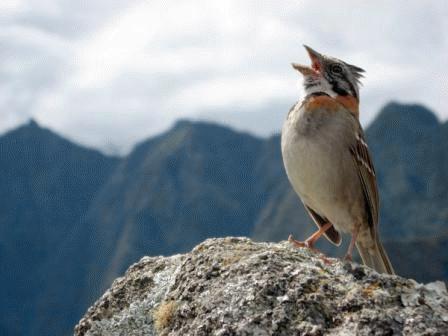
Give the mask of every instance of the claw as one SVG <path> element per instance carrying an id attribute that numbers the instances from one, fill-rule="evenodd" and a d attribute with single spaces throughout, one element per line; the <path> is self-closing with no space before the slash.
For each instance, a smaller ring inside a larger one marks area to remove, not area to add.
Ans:
<path id="1" fill-rule="evenodd" d="M 305 247 L 310 248 L 309 244 L 305 241 L 306 242 L 302 242 L 297 240 L 296 241 L 293 237 L 291 233 L 288 238 L 288 241 L 297 247 Z"/>
<path id="2" fill-rule="evenodd" d="M 288 241 L 297 247 L 301 247 L 308 248 L 316 252 L 321 253 L 320 251 L 315 248 L 314 247 L 314 242 L 312 239 L 308 239 L 302 242 L 302 241 L 295 240 L 292 235 L 291 233 L 288 238 Z"/>
<path id="3" fill-rule="evenodd" d="M 305 242 L 298 241 L 293 238 L 292 234 L 291 233 L 288 237 L 288 241 L 294 245 L 294 246 L 303 248 L 307 248 L 319 255 L 320 259 L 327 265 L 331 265 L 335 262 L 327 258 L 325 254 L 313 246 L 312 241 L 308 240 L 304 241 Z"/>
<path id="4" fill-rule="evenodd" d="M 328 265 L 332 265 L 337 261 L 331 260 L 327 257 L 324 254 L 323 256 L 322 254 L 321 259 L 324 263 L 324 264 Z"/>

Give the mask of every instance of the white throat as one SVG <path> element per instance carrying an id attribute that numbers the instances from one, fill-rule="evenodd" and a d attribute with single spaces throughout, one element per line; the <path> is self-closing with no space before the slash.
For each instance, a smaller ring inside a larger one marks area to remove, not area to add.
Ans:
<path id="1" fill-rule="evenodd" d="M 333 98 L 337 96 L 336 92 L 333 91 L 331 85 L 324 78 L 320 78 L 318 79 L 309 77 L 305 77 L 299 84 L 302 94 L 301 96 L 303 100 L 303 98 L 313 93 L 320 92 L 322 92 L 327 94 Z"/>

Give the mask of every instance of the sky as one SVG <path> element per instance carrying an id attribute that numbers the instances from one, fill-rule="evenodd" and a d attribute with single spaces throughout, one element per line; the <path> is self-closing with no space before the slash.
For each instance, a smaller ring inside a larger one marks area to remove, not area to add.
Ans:
<path id="1" fill-rule="evenodd" d="M 299 74 L 290 67 L 291 62 L 310 64 L 302 44 L 306 44 L 318 51 L 364 68 L 367 72 L 361 90 L 361 121 L 365 126 L 370 123 L 383 105 L 392 100 L 404 103 L 421 103 L 434 110 L 442 121 L 448 117 L 448 1 L 361 1 L 213 0 L 178 0 L 174 1 L 146 0 L 0 0 L 0 132 L 5 132 L 33 118 L 41 125 L 52 129 L 76 142 L 111 153 L 127 153 L 138 142 L 168 129 L 176 120 L 183 118 L 215 121 L 262 136 L 278 133 L 288 110 L 299 98 Z"/>

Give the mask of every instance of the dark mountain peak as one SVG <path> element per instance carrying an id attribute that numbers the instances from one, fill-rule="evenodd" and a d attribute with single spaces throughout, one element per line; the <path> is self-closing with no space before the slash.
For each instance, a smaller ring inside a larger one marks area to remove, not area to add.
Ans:
<path id="1" fill-rule="evenodd" d="M 207 151 L 211 150 L 215 151 L 222 146 L 228 147 L 229 146 L 237 147 L 246 146 L 257 146 L 264 141 L 248 133 L 235 130 L 228 126 L 208 121 L 201 121 L 182 119 L 176 122 L 172 127 L 163 133 L 155 137 L 146 140 L 137 145 L 132 152 L 129 158 L 146 156 L 155 150 L 160 153 L 172 154 L 189 150 Z"/>
<path id="2" fill-rule="evenodd" d="M 390 102 L 381 109 L 379 114 L 375 120 L 368 129 L 367 136 L 371 139 L 387 137 L 390 140 L 405 141 L 403 140 L 416 139 L 421 137 L 431 136 L 440 125 L 440 124 L 435 114 L 427 108 L 418 104 L 403 104 L 395 102 Z"/>
<path id="3" fill-rule="evenodd" d="M 214 134 L 222 132 L 224 129 L 228 130 L 224 126 L 203 121 L 196 121 L 181 119 L 175 123 L 173 127 L 167 132 L 167 136 L 172 136 L 176 134 L 181 134 L 190 140 L 195 137 L 201 137 L 206 134 Z"/>
<path id="4" fill-rule="evenodd" d="M 255 138 L 254 136 L 248 133 L 239 131 L 232 128 L 232 127 L 211 121 L 180 119 L 182 120 L 177 121 L 168 133 L 172 131 L 172 132 L 185 131 L 189 131 L 191 135 L 195 135 L 206 134 L 212 136 L 223 136 L 225 135 L 232 136 L 236 135 L 239 136 Z"/>
<path id="5" fill-rule="evenodd" d="M 430 110 L 424 106 L 419 104 L 403 104 L 396 102 L 390 102 L 382 108 L 375 122 L 380 122 L 384 123 L 386 122 L 393 127 L 400 127 L 401 125 L 426 128 L 427 127 L 438 127 L 439 122 L 435 114 Z"/>
<path id="6" fill-rule="evenodd" d="M 167 134 L 167 140 L 177 144 L 177 149 L 181 152 L 200 152 L 209 155 L 221 155 L 220 151 L 230 151 L 228 154 L 230 155 L 232 151 L 249 154 L 254 151 L 258 151 L 259 147 L 264 143 L 264 141 L 248 133 L 236 130 L 228 126 L 207 121 L 190 121 L 182 120 L 175 125 Z"/>
<path id="7" fill-rule="evenodd" d="M 30 118 L 28 121 L 28 122 L 27 126 L 33 128 L 40 128 L 39 124 L 37 122 L 34 118 Z"/>
<path id="8" fill-rule="evenodd" d="M 19 152 L 23 159 L 34 157 L 35 158 L 52 157 L 56 152 L 58 156 L 65 155 L 79 155 L 86 158 L 91 156 L 95 157 L 99 160 L 110 160 L 115 163 L 118 158 L 109 156 L 103 154 L 97 150 L 82 146 L 60 135 L 52 130 L 38 124 L 34 119 L 30 119 L 29 121 L 1 136 L 0 137 L 0 145 L 5 149 L 1 152 L 17 155 Z M 50 162 L 53 159 L 49 158 Z"/>
<path id="9" fill-rule="evenodd" d="M 31 145 L 42 142 L 55 137 L 62 139 L 63 138 L 50 130 L 39 125 L 32 117 L 29 121 L 23 124 L 16 128 L 11 130 L 2 136 L 0 140 L 7 141 L 12 141 L 16 143 L 21 142 L 25 142 L 29 145 Z"/>
<path id="10" fill-rule="evenodd" d="M 191 127 L 194 123 L 194 122 L 188 119 L 180 119 L 175 122 L 173 127 L 170 129 L 179 129 Z"/>

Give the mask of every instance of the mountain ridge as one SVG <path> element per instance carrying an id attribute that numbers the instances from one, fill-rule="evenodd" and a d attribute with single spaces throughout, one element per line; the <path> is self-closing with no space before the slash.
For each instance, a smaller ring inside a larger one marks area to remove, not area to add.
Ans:
<path id="1" fill-rule="evenodd" d="M 116 159 L 103 156 L 97 151 L 81 147 L 40 126 L 36 122 L 32 121 L 0 137 L 0 212 L 0 295 L 4 304 L 0 308 L 0 324 L 13 335 L 18 334 L 30 334 L 30 327 L 35 324 L 41 302 L 52 300 L 40 297 L 39 293 L 47 287 L 49 279 L 55 280 L 48 276 L 48 261 L 64 251 L 65 236 L 78 224 L 100 184 L 104 182 L 116 163 Z"/>
<path id="2" fill-rule="evenodd" d="M 261 138 L 214 123 L 183 120 L 175 124 L 166 132 L 138 143 L 128 155 L 122 158 L 110 157 L 75 144 L 33 122 L 0 136 L 0 194 L 5 201 L 0 207 L 0 260 L 11 258 L 10 262 L 21 266 L 10 269 L 0 262 L 0 281 L 11 309 L 1 311 L 0 326 L 12 335 L 63 335 L 86 308 L 132 262 L 144 255 L 165 255 L 187 251 L 204 239 L 212 236 L 247 235 L 257 240 L 280 241 L 292 233 L 299 239 L 305 239 L 315 228 L 290 185 L 283 168 L 279 135 Z M 445 147 L 448 139 L 447 123 L 440 123 L 431 111 L 420 105 L 402 105 L 395 103 L 385 106 L 366 133 L 377 171 L 381 200 L 380 230 L 397 271 L 421 281 L 448 279 L 445 254 L 428 261 L 424 251 L 431 255 L 444 248 L 447 240 L 436 236 L 447 228 L 448 212 L 444 202 L 448 197 L 448 151 Z M 343 254 L 343 247 L 336 249 L 322 239 L 318 247 L 334 256 Z M 6 290 L 14 284 L 14 279 L 22 279 L 17 290 Z M 63 310 L 65 317 L 56 321 L 51 317 Z M 17 329 L 17 319 L 25 321 L 26 329 Z M 404 255 L 410 259 L 400 265 L 400 260 Z M 18 245 L 25 253 L 16 253 Z M 36 201 L 39 206 L 26 206 Z"/>

